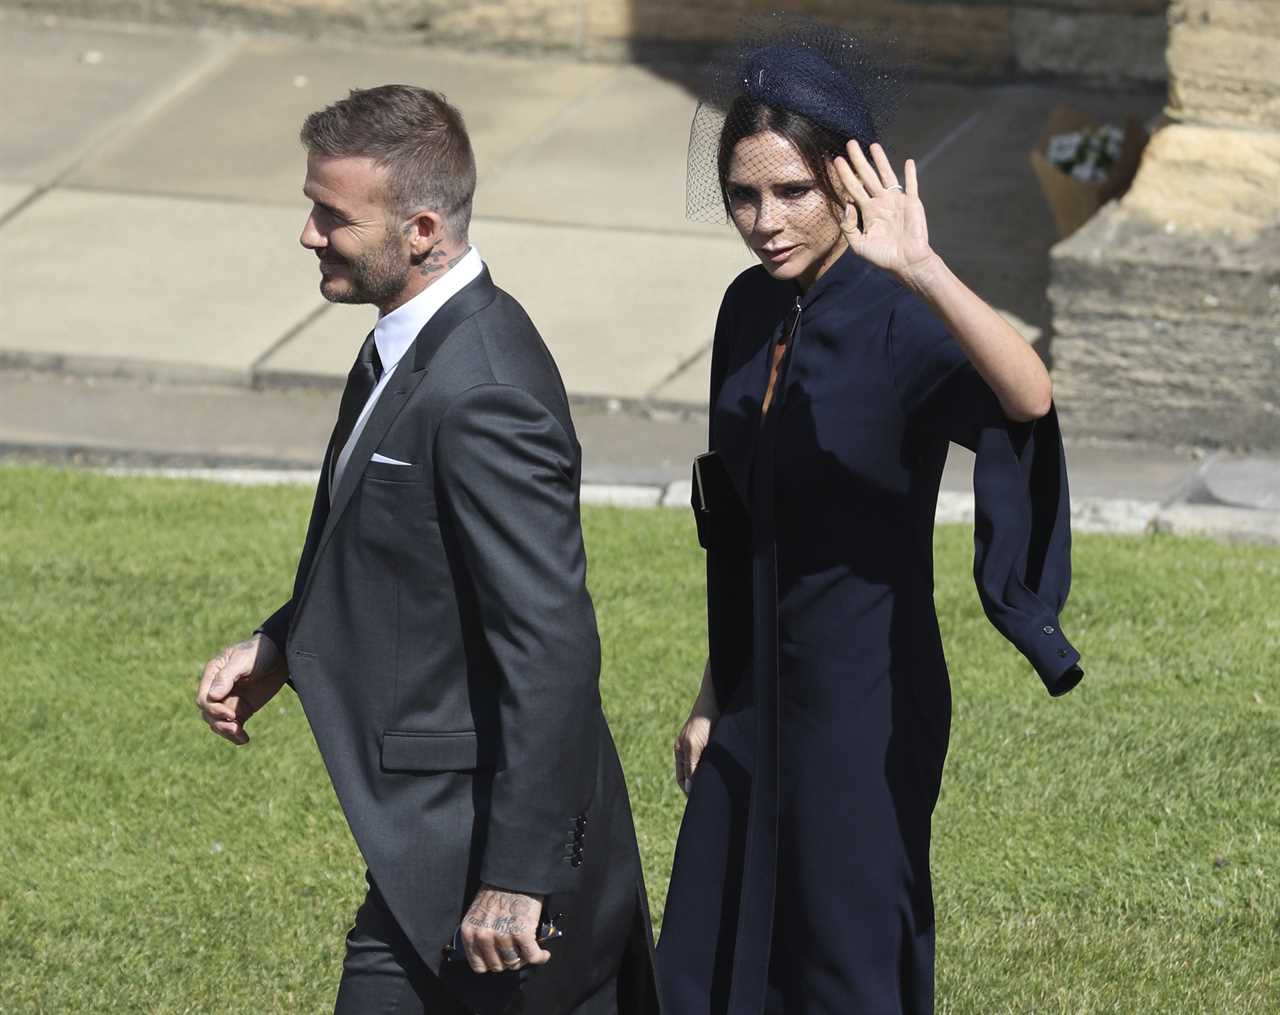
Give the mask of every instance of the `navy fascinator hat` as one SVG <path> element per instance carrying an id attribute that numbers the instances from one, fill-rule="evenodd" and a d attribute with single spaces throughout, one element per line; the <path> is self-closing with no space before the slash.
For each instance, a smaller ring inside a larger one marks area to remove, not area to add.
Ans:
<path id="1" fill-rule="evenodd" d="M 905 88 L 905 60 L 893 39 L 878 36 L 872 43 L 847 31 L 799 15 L 776 14 L 742 20 L 737 40 L 715 56 L 704 69 L 689 140 L 686 212 L 691 220 L 724 222 L 725 208 L 720 183 L 720 139 L 749 136 L 747 117 L 758 118 L 761 107 L 802 117 L 839 138 L 841 145 L 852 138 L 864 147 L 881 139 Z"/>
<path id="2" fill-rule="evenodd" d="M 742 61 L 740 75 L 743 93 L 757 102 L 800 115 L 849 139 L 857 139 L 864 147 L 879 139 L 875 119 L 861 90 L 853 81 L 814 50 L 797 44 L 777 43 L 748 52 Z"/>

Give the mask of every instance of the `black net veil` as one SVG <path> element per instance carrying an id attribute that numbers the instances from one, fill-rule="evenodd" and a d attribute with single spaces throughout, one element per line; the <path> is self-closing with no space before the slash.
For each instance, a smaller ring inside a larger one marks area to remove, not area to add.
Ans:
<path id="1" fill-rule="evenodd" d="M 857 36 L 843 29 L 802 16 L 779 13 L 741 19 L 737 39 L 714 56 L 703 71 L 689 140 L 685 215 L 694 221 L 726 223 L 726 207 L 720 180 L 722 137 L 728 142 L 758 133 L 780 119 L 794 124 L 799 117 L 818 128 L 802 132 L 827 149 L 828 156 L 841 153 L 845 141 L 856 138 L 864 148 L 882 137 L 906 89 L 908 61 L 899 43 L 885 32 Z M 768 173 L 770 160 L 781 158 L 781 150 L 751 145 L 752 169 Z M 726 157 L 732 154 L 732 144 L 726 144 Z"/>

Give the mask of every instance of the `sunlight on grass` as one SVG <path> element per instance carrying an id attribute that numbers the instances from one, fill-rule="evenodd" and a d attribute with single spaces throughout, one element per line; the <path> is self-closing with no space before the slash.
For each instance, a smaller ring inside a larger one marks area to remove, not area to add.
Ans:
<path id="1" fill-rule="evenodd" d="M 197 672 L 208 655 L 278 606 L 291 580 L 312 494 L 300 488 L 236 488 L 192 482 L 122 479 L 43 469 L 0 468 L 0 662 L 5 702 L 0 728 L 0 1012 L 323 1012 L 331 1006 L 346 927 L 362 891 L 362 869 L 296 700 L 288 691 L 249 726 L 255 741 L 239 751 L 209 735 L 192 706 Z M 956 694 L 952 742 L 934 836 L 940 1012 L 1280 1012 L 1280 790 L 1275 776 L 1280 727 L 1275 660 L 1280 647 L 1280 551 L 1161 538 L 1078 538 L 1075 591 L 1063 624 L 1083 653 L 1087 680 L 1064 700 L 1050 700 L 1025 662 L 983 620 L 970 577 L 971 533 L 951 526 L 937 534 L 937 599 Z M 586 510 L 591 585 L 604 644 L 603 697 L 629 779 L 655 916 L 660 913 L 683 800 L 669 773 L 670 743 L 694 695 L 704 653 L 701 555 L 684 512 Z"/>

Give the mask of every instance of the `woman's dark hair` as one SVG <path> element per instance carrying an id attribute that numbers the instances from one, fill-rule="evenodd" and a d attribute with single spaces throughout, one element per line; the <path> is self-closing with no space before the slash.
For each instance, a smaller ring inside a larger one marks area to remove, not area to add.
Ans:
<path id="1" fill-rule="evenodd" d="M 785 139 L 794 147 L 810 172 L 817 186 L 826 197 L 834 213 L 838 215 L 844 201 L 835 188 L 829 173 L 829 161 L 844 152 L 847 139 L 801 115 L 763 103 L 744 95 L 734 101 L 725 119 L 719 140 L 718 165 L 720 191 L 726 214 L 732 219 L 728 189 L 729 168 L 737 144 L 744 139 L 763 132 L 772 132 Z"/>

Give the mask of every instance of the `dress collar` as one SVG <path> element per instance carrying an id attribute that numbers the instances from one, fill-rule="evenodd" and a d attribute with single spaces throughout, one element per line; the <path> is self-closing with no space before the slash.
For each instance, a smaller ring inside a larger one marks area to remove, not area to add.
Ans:
<path id="1" fill-rule="evenodd" d="M 799 295 L 802 309 L 806 310 L 830 292 L 847 292 L 860 283 L 872 268 L 871 264 L 854 254 L 851 248 L 847 248 L 829 269 L 804 293 Z"/>

